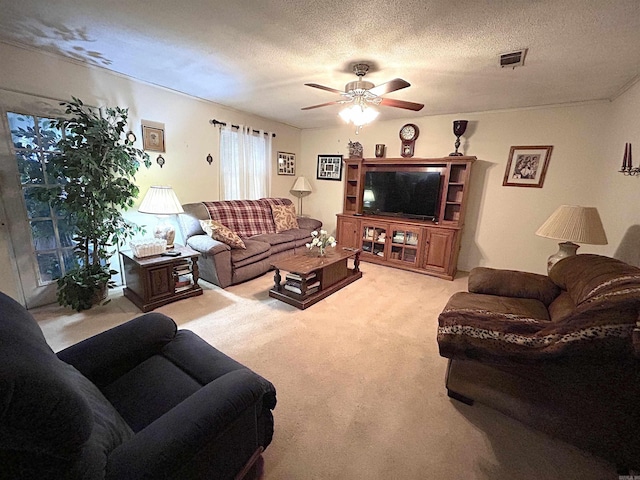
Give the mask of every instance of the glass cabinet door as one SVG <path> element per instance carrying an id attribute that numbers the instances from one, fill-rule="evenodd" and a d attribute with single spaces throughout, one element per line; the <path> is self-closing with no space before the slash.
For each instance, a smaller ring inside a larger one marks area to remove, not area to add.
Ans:
<path id="1" fill-rule="evenodd" d="M 363 222 L 362 229 L 362 253 L 365 255 L 374 255 L 378 257 L 385 258 L 385 247 L 387 238 L 388 226 L 377 224 L 369 224 Z"/>
<path id="2" fill-rule="evenodd" d="M 394 227 L 392 230 L 390 256 L 389 260 L 392 261 L 417 266 L 418 262 L 418 245 L 420 237 L 419 233 L 419 229 L 411 229 L 400 227 Z"/>

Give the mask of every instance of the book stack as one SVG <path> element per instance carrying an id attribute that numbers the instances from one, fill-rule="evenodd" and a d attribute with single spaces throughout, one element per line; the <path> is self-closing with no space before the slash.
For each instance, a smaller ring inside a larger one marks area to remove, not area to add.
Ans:
<path id="1" fill-rule="evenodd" d="M 189 261 L 185 259 L 184 261 L 176 264 L 174 264 L 174 276 L 175 280 L 174 291 L 176 293 L 190 289 L 192 286 L 192 270 L 191 265 Z"/>
<path id="2" fill-rule="evenodd" d="M 313 272 L 305 276 L 294 273 L 287 273 L 285 280 L 284 289 L 298 295 L 309 295 L 318 291 L 320 287 L 320 283 L 315 272 Z"/>

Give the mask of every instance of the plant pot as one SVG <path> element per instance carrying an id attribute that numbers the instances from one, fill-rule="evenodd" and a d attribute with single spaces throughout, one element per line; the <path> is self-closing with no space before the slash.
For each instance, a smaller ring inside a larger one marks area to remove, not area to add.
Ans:
<path id="1" fill-rule="evenodd" d="M 92 298 L 92 302 L 94 306 L 101 303 L 107 299 L 108 295 L 108 288 L 107 283 L 104 283 L 104 284 L 100 286 L 98 290 L 96 290 Z"/>

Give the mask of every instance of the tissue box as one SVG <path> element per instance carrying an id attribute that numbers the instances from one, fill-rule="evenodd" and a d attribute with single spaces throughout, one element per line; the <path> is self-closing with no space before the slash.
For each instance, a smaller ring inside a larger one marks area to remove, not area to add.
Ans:
<path id="1" fill-rule="evenodd" d="M 155 255 L 158 255 L 166 251 L 167 242 L 163 239 L 153 238 L 147 238 L 149 239 L 134 240 L 130 242 L 130 246 L 132 250 L 134 255 L 138 258 L 142 258 Z"/>

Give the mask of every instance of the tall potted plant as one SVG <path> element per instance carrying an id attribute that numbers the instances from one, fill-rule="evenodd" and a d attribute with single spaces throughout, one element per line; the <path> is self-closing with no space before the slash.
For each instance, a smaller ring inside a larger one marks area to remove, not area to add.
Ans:
<path id="1" fill-rule="evenodd" d="M 67 117 L 51 122 L 53 126 L 66 133 L 58 143 L 59 153 L 52 156 L 47 163 L 48 174 L 58 178 L 60 185 L 47 189 L 42 189 L 40 194 L 41 200 L 49 201 L 55 209 L 67 216 L 75 226 L 74 243 L 75 267 L 64 274 L 57 282 L 57 297 L 60 304 L 79 311 L 88 309 L 105 298 L 107 287 L 113 287 L 112 275 L 118 273 L 109 267 L 109 259 L 115 252 L 114 246 L 142 230 L 139 226 L 125 219 L 122 213 L 132 206 L 140 190 L 133 181 L 142 161 L 148 169 L 151 164 L 148 154 L 134 147 L 132 142 L 124 136 L 129 110 L 118 107 L 99 110 L 84 105 L 80 99 L 72 97 L 72 101 L 60 103 L 66 107 Z"/>

